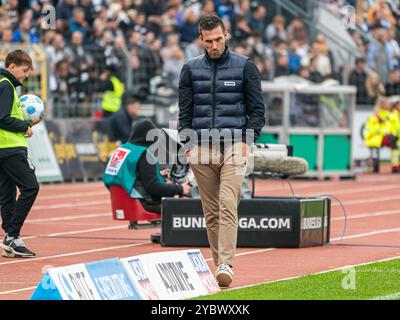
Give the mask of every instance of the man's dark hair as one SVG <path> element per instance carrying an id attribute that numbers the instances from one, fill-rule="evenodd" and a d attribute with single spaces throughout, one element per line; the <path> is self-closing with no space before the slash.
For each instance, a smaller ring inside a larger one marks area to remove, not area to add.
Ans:
<path id="1" fill-rule="evenodd" d="M 362 63 L 366 63 L 366 62 L 365 58 L 359 57 L 361 58 L 357 58 L 355 61 L 355 64 Z"/>
<path id="2" fill-rule="evenodd" d="M 125 107 L 129 104 L 142 101 L 138 95 L 131 91 L 127 91 L 123 94 L 122 99 L 122 103 Z"/>
<path id="3" fill-rule="evenodd" d="M 222 20 L 218 16 L 214 15 L 206 15 L 202 17 L 199 22 L 199 34 L 202 35 L 202 30 L 206 30 L 209 31 L 213 30 L 219 26 L 221 26 L 223 32 L 225 32 L 225 27 Z"/>
<path id="4" fill-rule="evenodd" d="M 5 62 L 5 67 L 7 68 L 13 63 L 18 66 L 25 65 L 29 67 L 30 69 L 34 69 L 33 68 L 32 60 L 28 53 L 22 50 L 18 49 L 11 52 L 7 55 Z"/>

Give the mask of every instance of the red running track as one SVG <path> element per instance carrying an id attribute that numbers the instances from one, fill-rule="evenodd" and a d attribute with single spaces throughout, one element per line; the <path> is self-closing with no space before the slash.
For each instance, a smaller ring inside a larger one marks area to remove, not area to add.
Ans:
<path id="1" fill-rule="evenodd" d="M 332 204 L 332 222 L 331 233 L 332 243 L 337 245 L 299 249 L 275 249 L 241 248 L 237 250 L 235 261 L 235 275 L 233 287 L 237 287 L 304 275 L 356 264 L 370 262 L 400 256 L 400 175 L 384 173 L 378 175 L 361 175 L 354 181 L 341 181 L 336 179 L 327 181 L 309 180 L 291 180 L 296 196 L 314 196 L 322 194 L 331 194 L 341 200 L 347 209 L 348 221 L 347 231 L 344 238 L 339 242 L 343 231 L 344 221 L 343 212 L 335 200 Z M 9 259 L 0 257 L 0 299 L 28 299 L 48 267 L 56 267 L 116 257 L 126 257 L 145 253 L 170 250 L 179 250 L 184 248 L 163 248 L 158 245 L 150 243 L 150 234 L 158 230 L 127 230 L 127 222 L 117 222 L 112 220 L 110 203 L 108 193 L 101 183 L 43 185 L 35 205 L 28 218 L 22 231 L 22 236 L 29 247 L 39 255 L 35 259 Z M 278 180 L 258 180 L 256 190 L 258 195 L 280 195 L 287 196 L 292 193 L 286 182 Z M 209 248 L 200 249 L 214 272 L 215 268 L 211 263 L 211 257 Z"/>

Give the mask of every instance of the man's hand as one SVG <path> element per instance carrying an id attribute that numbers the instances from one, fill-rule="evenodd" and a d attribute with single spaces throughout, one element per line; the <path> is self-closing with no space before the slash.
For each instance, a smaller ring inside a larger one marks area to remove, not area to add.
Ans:
<path id="1" fill-rule="evenodd" d="M 24 133 L 25 137 L 29 138 L 33 136 L 33 132 L 31 128 L 32 127 L 28 127 L 27 131 Z"/>
<path id="2" fill-rule="evenodd" d="M 242 145 L 242 155 L 243 157 L 247 157 L 249 154 L 250 150 L 250 146 L 247 144 L 243 142 Z"/>
<path id="3" fill-rule="evenodd" d="M 32 127 L 37 124 L 41 122 L 44 118 L 40 119 L 39 119 L 30 123 L 30 127 Z"/>
<path id="4" fill-rule="evenodd" d="M 168 176 L 170 171 L 171 170 L 167 168 L 162 170 L 161 169 L 160 173 L 163 178 L 169 177 Z"/>
<path id="5" fill-rule="evenodd" d="M 183 196 L 184 196 L 188 197 L 191 189 L 191 187 L 188 183 L 184 183 L 182 184 L 183 190 Z"/>

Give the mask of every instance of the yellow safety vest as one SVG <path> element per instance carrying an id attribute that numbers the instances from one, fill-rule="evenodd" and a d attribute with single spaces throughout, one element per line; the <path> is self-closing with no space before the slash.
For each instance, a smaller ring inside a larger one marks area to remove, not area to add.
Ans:
<path id="1" fill-rule="evenodd" d="M 113 85 L 113 91 L 108 90 L 104 92 L 102 99 L 102 109 L 109 112 L 115 112 L 119 110 L 121 106 L 122 95 L 123 95 L 125 90 L 124 85 L 117 77 L 113 76 L 112 75 L 110 79 Z"/>
<path id="2" fill-rule="evenodd" d="M 382 143 L 382 139 L 384 135 L 381 124 L 379 119 L 377 115 L 372 115 L 368 120 L 365 126 L 365 129 L 364 140 L 366 144 L 369 148 L 380 148 Z"/>
<path id="3" fill-rule="evenodd" d="M 0 148 L 26 147 L 28 146 L 27 141 L 24 135 L 24 133 L 20 132 L 13 132 L 1 129 L 0 130 Z M 4 81 L 8 81 L 12 87 L 14 94 L 14 98 L 11 112 L 10 116 L 23 121 L 24 120 L 22 111 L 20 107 L 20 101 L 15 88 L 11 81 L 5 77 L 1 79 L 0 78 L 0 82 Z M 0 100 L 0 108 L 2 107 Z"/>
<path id="4" fill-rule="evenodd" d="M 391 135 L 399 137 L 400 135 L 400 114 L 398 110 L 394 109 L 389 114 L 390 132 Z"/>

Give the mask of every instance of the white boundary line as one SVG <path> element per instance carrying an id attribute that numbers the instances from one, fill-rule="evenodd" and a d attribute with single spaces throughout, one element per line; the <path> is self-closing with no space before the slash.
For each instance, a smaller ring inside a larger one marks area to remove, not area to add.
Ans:
<path id="1" fill-rule="evenodd" d="M 378 296 L 370 299 L 368 300 L 396 300 L 400 299 L 400 292 L 398 292 L 396 293 L 382 296 Z"/>
<path id="2" fill-rule="evenodd" d="M 60 258 L 72 256 L 85 254 L 98 252 L 114 250 L 127 248 L 139 246 L 149 244 L 151 244 L 150 240 L 145 242 L 143 242 L 137 243 L 124 245 L 108 247 L 99 248 L 90 250 L 76 252 L 72 252 L 63 254 L 34 258 L 28 258 L 20 260 L 5 262 L 0 263 L 0 266 L 5 265 L 15 264 L 22 263 L 33 262 L 41 260 L 46 260 L 54 258 Z"/>
<path id="3" fill-rule="evenodd" d="M 38 235 L 32 236 L 22 237 L 22 240 L 28 240 L 40 238 L 49 237 L 54 237 L 68 235 L 78 234 L 94 232 L 104 231 L 122 229 L 126 229 L 128 225 L 119 225 L 117 226 L 113 226 L 97 228 L 85 229 L 71 231 L 65 232 L 53 233 L 42 235 Z"/>
<path id="4" fill-rule="evenodd" d="M 31 287 L 19 289 L 7 291 L 0 292 L 0 295 L 3 295 L 17 293 L 22 292 L 30 290 L 32 290 L 36 289 L 36 285 L 35 287 Z"/>
<path id="5" fill-rule="evenodd" d="M 102 196 L 109 195 L 109 193 L 110 192 L 106 191 L 98 190 L 100 191 L 92 192 L 84 192 L 78 193 L 60 194 L 50 195 L 40 196 L 39 194 L 37 201 L 46 200 L 55 200 L 69 198 L 75 198 L 79 197 L 79 198 L 83 197 L 98 196 Z"/>
<path id="6" fill-rule="evenodd" d="M 39 218 L 29 219 L 24 222 L 30 224 L 49 222 L 65 221 L 70 220 L 76 220 L 89 218 L 93 218 L 104 217 L 108 216 L 112 217 L 112 213 L 110 212 L 106 212 L 108 213 L 104 213 L 86 214 L 80 215 L 64 216 L 52 218 Z"/>
<path id="7" fill-rule="evenodd" d="M 33 211 L 48 209 L 60 209 L 76 207 L 81 207 L 97 205 L 110 204 L 111 204 L 111 200 L 103 201 L 96 200 L 94 201 L 81 202 L 73 203 L 69 203 L 50 205 L 38 205 L 33 207 L 32 210 Z"/>

